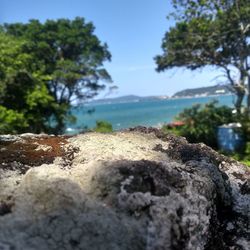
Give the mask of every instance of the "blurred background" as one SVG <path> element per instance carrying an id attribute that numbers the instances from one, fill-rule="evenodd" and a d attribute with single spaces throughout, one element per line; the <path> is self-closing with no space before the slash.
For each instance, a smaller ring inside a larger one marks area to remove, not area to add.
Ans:
<path id="1" fill-rule="evenodd" d="M 25 0 L 2 0 L 0 4 L 0 134 L 33 132 L 34 133 L 75 134 L 90 131 L 109 132 L 136 126 L 150 126 L 157 127 L 165 132 L 184 136 L 191 142 L 202 142 L 216 149 L 227 153 L 248 164 L 249 141 L 250 77 L 250 3 L 246 0 L 219 1 L 211 0 L 202 1 L 174 0 L 170 1 L 130 0 L 125 1 L 107 0 L 70 0 L 39 1 Z"/>

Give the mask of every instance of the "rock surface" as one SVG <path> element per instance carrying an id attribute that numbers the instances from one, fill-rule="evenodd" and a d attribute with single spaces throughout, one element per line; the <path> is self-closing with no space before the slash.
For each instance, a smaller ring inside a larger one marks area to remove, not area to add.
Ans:
<path id="1" fill-rule="evenodd" d="M 173 249 L 219 249 L 250 249 L 250 172 L 246 167 L 219 154 L 202 144 L 188 144 L 185 139 L 163 134 L 157 129 L 139 127 L 125 131 L 109 134 L 88 133 L 69 138 L 44 135 L 25 134 L 18 136 L 0 136 L 0 250 L 23 249 L 27 250 L 60 249 L 117 249 L 150 250 Z"/>

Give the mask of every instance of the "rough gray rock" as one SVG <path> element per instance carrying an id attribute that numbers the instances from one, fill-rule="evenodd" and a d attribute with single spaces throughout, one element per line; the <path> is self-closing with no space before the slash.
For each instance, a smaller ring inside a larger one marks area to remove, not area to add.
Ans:
<path id="1" fill-rule="evenodd" d="M 70 138 L 50 136 L 1 136 L 0 145 L 0 249 L 23 249 L 28 250 L 39 249 L 132 249 L 158 250 L 163 249 L 223 249 L 249 249 L 250 241 L 249 232 L 250 214 L 250 173 L 246 167 L 219 154 L 202 144 L 188 144 L 185 139 L 162 134 L 159 130 L 141 127 L 127 131 L 109 134 L 89 133 Z"/>

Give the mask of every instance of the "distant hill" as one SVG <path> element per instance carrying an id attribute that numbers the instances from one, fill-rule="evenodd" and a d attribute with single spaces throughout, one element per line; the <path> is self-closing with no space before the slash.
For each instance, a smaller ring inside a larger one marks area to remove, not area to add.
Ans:
<path id="1" fill-rule="evenodd" d="M 152 96 L 142 97 L 134 95 L 126 95 L 128 96 L 124 96 L 113 98 L 109 98 L 94 100 L 89 103 L 92 104 L 103 104 L 120 103 L 137 102 L 143 101 L 147 101 L 163 99 L 167 99 L 169 97 L 165 96 Z"/>
<path id="2" fill-rule="evenodd" d="M 176 98 L 185 97 L 196 97 L 203 96 L 220 95 L 224 95 L 232 93 L 231 90 L 231 86 L 229 85 L 217 85 L 209 87 L 205 87 L 190 89 L 186 89 L 178 92 L 173 95 L 172 97 Z"/>
<path id="3" fill-rule="evenodd" d="M 172 96 L 173 98 L 192 97 L 206 96 L 213 95 L 221 95 L 230 94 L 231 92 L 230 90 L 231 86 L 229 85 L 215 85 L 215 86 L 190 89 L 183 90 L 176 93 Z M 90 101 L 89 104 L 103 104 L 124 103 L 139 102 L 148 101 L 159 100 L 168 99 L 169 97 L 165 95 L 161 96 L 149 96 L 143 97 L 135 95 L 127 95 L 125 96 L 118 97 L 112 98 L 106 98 L 94 100 Z"/>

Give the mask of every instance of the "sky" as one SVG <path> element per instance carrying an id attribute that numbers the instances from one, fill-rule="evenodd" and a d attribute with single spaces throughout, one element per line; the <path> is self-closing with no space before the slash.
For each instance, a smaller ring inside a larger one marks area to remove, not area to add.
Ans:
<path id="1" fill-rule="evenodd" d="M 191 71 L 183 69 L 174 69 L 161 73 L 157 73 L 155 69 L 156 65 L 153 58 L 157 55 L 161 54 L 161 43 L 165 33 L 174 24 L 173 20 L 167 20 L 166 17 L 171 10 L 170 0 L 0 0 L 0 23 L 26 22 L 30 19 L 39 19 L 42 23 L 47 19 L 51 19 L 66 18 L 73 19 L 77 16 L 84 17 L 88 22 L 92 22 L 96 28 L 95 33 L 102 42 L 106 42 L 112 55 L 112 61 L 104 64 L 112 78 L 114 83 L 119 88 L 108 97 L 128 95 L 132 94 L 141 96 L 162 95 L 166 95 L 170 96 L 176 92 L 187 88 L 191 88 L 215 85 L 217 83 L 215 79 L 219 72 L 211 69 L 206 69 L 202 71 Z M 105 97 L 105 93 L 100 93 L 99 98 Z"/>

